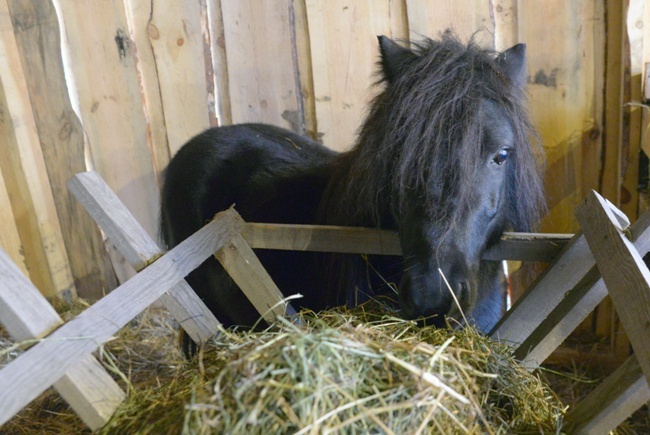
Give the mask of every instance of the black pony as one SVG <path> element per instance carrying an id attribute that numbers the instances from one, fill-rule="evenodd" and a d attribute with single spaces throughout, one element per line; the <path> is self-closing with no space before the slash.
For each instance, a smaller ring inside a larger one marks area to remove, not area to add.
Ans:
<path id="1" fill-rule="evenodd" d="M 355 304 L 387 290 L 386 282 L 397 282 L 397 297 L 404 318 L 429 318 L 435 324 L 444 324 L 444 316 L 461 319 L 442 272 L 468 320 L 487 332 L 502 315 L 505 305 L 505 281 L 500 262 L 480 260 L 484 251 L 498 240 L 504 230 L 528 231 L 538 220 L 542 196 L 539 147 L 523 106 L 525 78 L 525 46 L 519 44 L 500 54 L 479 48 L 472 40 L 466 47 L 447 31 L 439 41 L 425 40 L 408 50 L 385 37 L 379 37 L 382 92 L 373 101 L 354 148 L 340 154 L 284 129 L 256 123 L 210 129 L 192 139 L 177 153 L 167 169 L 162 198 L 162 230 L 165 243 L 171 248 L 198 230 L 218 212 L 234 205 L 246 221 L 257 222 L 362 226 L 398 230 L 404 258 L 306 253 L 258 250 L 259 258 L 284 295 L 303 294 L 294 304 L 315 310 L 342 304 Z M 187 280 L 224 325 L 253 325 L 260 316 L 217 262 L 211 259 L 190 275 Z"/>

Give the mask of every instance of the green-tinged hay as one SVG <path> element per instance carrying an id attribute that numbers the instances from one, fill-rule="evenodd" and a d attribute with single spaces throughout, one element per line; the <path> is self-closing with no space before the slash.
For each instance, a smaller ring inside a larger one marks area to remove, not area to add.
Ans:
<path id="1" fill-rule="evenodd" d="M 527 433 L 554 432 L 561 423 L 563 408 L 550 389 L 516 363 L 507 347 L 494 343 L 471 328 L 454 330 L 419 327 L 413 322 L 397 319 L 377 303 L 349 310 L 339 309 L 320 313 L 302 312 L 300 325 L 281 320 L 263 332 L 225 331 L 206 348 L 196 360 L 179 369 L 169 381 L 132 391 L 128 400 L 104 429 L 104 433 L 339 433 Z"/>

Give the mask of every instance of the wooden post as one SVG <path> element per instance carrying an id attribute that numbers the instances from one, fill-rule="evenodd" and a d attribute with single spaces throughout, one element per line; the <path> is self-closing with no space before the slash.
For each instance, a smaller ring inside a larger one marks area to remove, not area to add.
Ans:
<path id="1" fill-rule="evenodd" d="M 0 311 L 0 320 L 11 336 L 18 342 L 43 337 L 64 322 L 42 295 L 11 261 L 6 253 L 0 249 Z M 77 361 L 59 378 L 55 379 L 54 386 L 80 417 L 94 431 L 106 424 L 116 409 L 124 401 L 125 394 L 97 360 L 89 354 Z M 8 394 L 12 394 L 13 390 L 5 388 L 3 383 L 3 390 Z M 42 361 L 46 365 L 49 361 L 49 356 Z"/>
<path id="2" fill-rule="evenodd" d="M 96 172 L 88 172 L 75 175 L 68 183 L 69 189 L 76 197 L 130 264 L 139 272 L 163 253 L 147 233 Z M 192 339 L 198 343 L 203 343 L 216 334 L 220 326 L 219 322 L 192 289 L 183 279 L 168 292 L 162 295 L 161 301 Z"/>

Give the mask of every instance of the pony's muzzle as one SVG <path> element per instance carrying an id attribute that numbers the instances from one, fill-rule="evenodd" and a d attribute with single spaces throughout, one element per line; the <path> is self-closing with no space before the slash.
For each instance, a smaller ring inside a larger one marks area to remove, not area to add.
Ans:
<path id="1" fill-rule="evenodd" d="M 409 273 L 404 274 L 400 288 L 400 302 L 404 317 L 411 319 L 420 319 L 425 324 L 439 327 L 447 324 L 446 318 L 450 318 L 452 327 L 463 325 L 463 315 L 469 312 L 473 304 L 473 293 L 476 286 L 462 263 L 457 263 L 452 266 L 444 269 L 436 268 L 429 273 L 416 275 Z"/>

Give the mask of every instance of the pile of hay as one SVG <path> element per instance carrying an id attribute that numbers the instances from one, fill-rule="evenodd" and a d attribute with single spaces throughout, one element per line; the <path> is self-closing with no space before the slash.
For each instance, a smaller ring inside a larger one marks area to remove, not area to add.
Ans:
<path id="1" fill-rule="evenodd" d="M 508 348 L 492 342 L 470 328 L 455 331 L 421 326 L 395 317 L 377 302 L 350 310 L 340 309 L 320 313 L 302 312 L 300 327 L 283 319 L 264 332 L 225 331 L 193 361 L 178 368 L 173 376 L 132 390 L 127 401 L 104 429 L 104 433 L 323 433 L 334 432 L 357 433 L 526 433 L 555 432 L 560 425 L 564 409 L 550 389 L 514 361 Z"/>

